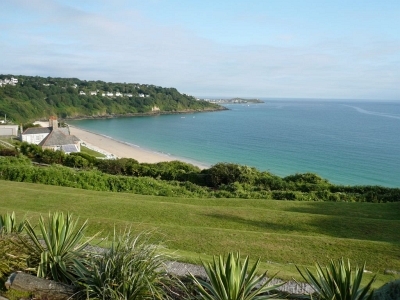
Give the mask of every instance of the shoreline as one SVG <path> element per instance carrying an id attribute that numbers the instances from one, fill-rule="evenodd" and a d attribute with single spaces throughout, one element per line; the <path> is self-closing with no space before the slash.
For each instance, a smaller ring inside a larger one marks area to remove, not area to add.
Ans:
<path id="1" fill-rule="evenodd" d="M 133 145 L 129 143 L 118 140 L 108 136 L 96 133 L 67 124 L 70 129 L 70 134 L 76 136 L 83 142 L 85 146 L 96 151 L 106 155 L 109 158 L 131 158 L 135 159 L 140 163 L 153 163 L 173 161 L 180 161 L 192 164 L 202 169 L 210 167 L 206 164 L 203 164 L 199 162 L 192 161 L 158 152 L 143 148 L 137 145 Z"/>

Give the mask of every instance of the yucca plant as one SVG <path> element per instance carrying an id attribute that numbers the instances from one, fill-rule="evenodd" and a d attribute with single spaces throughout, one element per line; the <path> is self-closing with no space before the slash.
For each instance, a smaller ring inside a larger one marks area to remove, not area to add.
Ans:
<path id="1" fill-rule="evenodd" d="M 275 298 L 276 294 L 268 294 L 285 283 L 273 285 L 269 285 L 272 280 L 275 276 L 266 279 L 267 271 L 260 276 L 256 275 L 260 260 L 258 259 L 253 266 L 249 269 L 249 259 L 248 255 L 243 262 L 240 258 L 240 253 L 229 253 L 225 260 L 224 256 L 214 257 L 212 263 L 202 263 L 208 276 L 210 282 L 194 277 L 191 273 L 190 275 L 202 299 L 211 300 L 258 300 Z"/>
<path id="2" fill-rule="evenodd" d="M 85 253 L 84 249 L 95 236 L 84 240 L 84 235 L 87 225 L 87 219 L 82 225 L 78 227 L 78 220 L 73 222 L 72 215 L 68 213 L 64 216 L 63 212 L 57 212 L 50 214 L 47 223 L 41 215 L 39 219 L 39 224 L 40 236 L 36 234 L 34 228 L 27 220 L 25 226 L 29 238 L 29 242 L 25 244 L 31 253 L 31 261 L 37 261 L 39 265 L 32 265 L 36 268 L 38 277 L 47 278 L 66 283 L 71 283 L 75 281 L 75 277 L 73 265 L 85 259 Z"/>
<path id="3" fill-rule="evenodd" d="M 24 220 L 19 223 L 17 223 L 15 215 L 15 212 L 10 213 L 6 213 L 5 215 L 0 215 L 0 234 L 20 233 L 23 231 L 25 221 Z"/>
<path id="4" fill-rule="evenodd" d="M 317 294 L 320 299 L 327 300 L 365 300 L 372 299 L 373 293 L 371 286 L 375 279 L 375 276 L 368 282 L 366 286 L 362 287 L 361 286 L 362 279 L 365 268 L 365 262 L 362 268 L 357 267 L 353 271 L 349 260 L 345 261 L 343 258 L 335 262 L 336 261 L 331 260 L 330 264 L 324 268 L 319 264 L 316 264 L 316 276 L 307 268 L 305 268 L 303 273 L 298 266 L 296 267 L 300 274 L 308 284 L 310 284 Z"/>
<path id="5" fill-rule="evenodd" d="M 126 300 L 145 299 L 163 299 L 167 298 L 168 287 L 171 282 L 165 271 L 166 256 L 159 252 L 159 246 L 149 243 L 149 234 L 143 233 L 138 235 L 134 235 L 131 230 L 126 230 L 118 236 L 115 231 L 111 244 L 111 248 L 103 253 L 93 255 L 86 268 L 84 265 L 76 265 L 77 272 L 81 283 L 88 298 L 105 299 L 122 299 Z"/>

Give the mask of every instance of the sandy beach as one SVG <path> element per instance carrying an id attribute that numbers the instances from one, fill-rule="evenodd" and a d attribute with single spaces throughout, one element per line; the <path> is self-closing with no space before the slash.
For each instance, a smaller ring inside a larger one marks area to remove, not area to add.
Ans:
<path id="1" fill-rule="evenodd" d="M 155 163 L 159 162 L 177 160 L 178 158 L 171 157 L 163 154 L 150 151 L 126 144 L 110 138 L 81 129 L 76 127 L 70 126 L 70 133 L 74 135 L 83 141 L 83 144 L 92 149 L 109 156 L 109 157 L 128 158 L 133 158 L 142 163 Z"/>

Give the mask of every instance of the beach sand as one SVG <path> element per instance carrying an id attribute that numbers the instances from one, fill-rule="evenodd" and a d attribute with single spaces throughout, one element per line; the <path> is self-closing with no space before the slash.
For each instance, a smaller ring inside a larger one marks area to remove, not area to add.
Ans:
<path id="1" fill-rule="evenodd" d="M 109 156 L 109 157 L 128 158 L 133 158 L 142 163 L 154 163 L 168 161 L 179 160 L 177 158 L 143 149 L 120 142 L 116 140 L 75 127 L 69 125 L 71 135 L 74 135 L 83 141 L 84 145 L 86 144 L 87 147 Z"/>
<path id="2" fill-rule="evenodd" d="M 103 154 L 110 158 L 131 158 L 135 159 L 140 163 L 154 163 L 179 160 L 192 164 L 202 169 L 210 167 L 208 165 L 186 160 L 176 157 L 152 151 L 118 141 L 109 137 L 98 134 L 69 125 L 71 135 L 74 135 L 81 140 L 83 145 L 90 149 L 94 150 Z M 33 124 L 38 124 L 43 127 L 48 127 L 50 122 L 43 122 L 37 121 Z"/>

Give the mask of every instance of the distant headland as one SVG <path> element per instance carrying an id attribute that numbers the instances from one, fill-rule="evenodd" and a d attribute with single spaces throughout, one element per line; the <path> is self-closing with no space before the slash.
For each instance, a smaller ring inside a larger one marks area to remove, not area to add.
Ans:
<path id="1" fill-rule="evenodd" d="M 264 103 L 262 100 L 258 99 L 248 99 L 236 97 L 237 98 L 225 99 L 201 99 L 203 100 L 211 103 L 218 104 L 234 104 L 253 103 Z"/>

